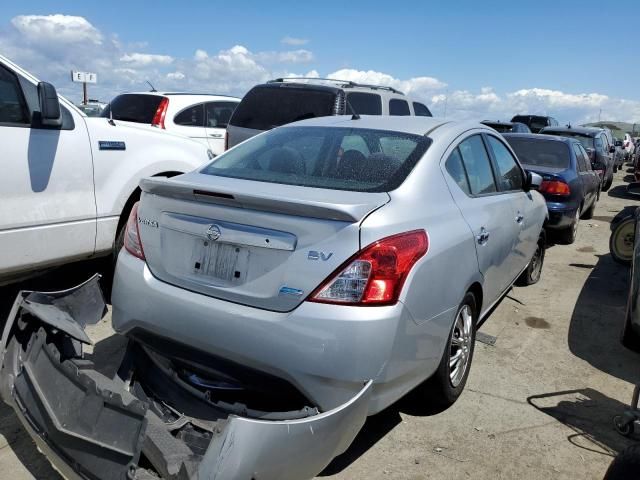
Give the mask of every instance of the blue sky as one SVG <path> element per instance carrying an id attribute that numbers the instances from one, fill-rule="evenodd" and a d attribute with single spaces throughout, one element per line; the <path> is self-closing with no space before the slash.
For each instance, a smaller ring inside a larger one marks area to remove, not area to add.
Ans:
<path id="1" fill-rule="evenodd" d="M 55 35 L 40 45 L 34 35 L 34 24 L 17 25 L 15 19 L 21 16 L 46 17 L 55 14 L 82 18 L 103 37 L 97 49 L 95 40 L 91 46 L 92 57 L 85 69 L 99 69 L 99 93 L 106 97 L 123 89 L 134 89 L 142 74 L 161 84 L 160 88 L 203 87 L 208 90 L 223 89 L 240 96 L 253 80 L 284 73 L 344 73 L 355 79 L 401 81 L 413 94 L 442 107 L 442 96 L 446 96 L 454 115 L 505 115 L 508 108 L 531 108 L 549 111 L 554 108 L 568 120 L 594 119 L 597 114 L 628 120 L 640 116 L 638 82 L 640 68 L 634 54 L 639 42 L 635 27 L 640 16 L 633 1 L 617 1 L 614 9 L 604 2 L 576 1 L 507 2 L 503 1 L 413 2 L 337 1 L 309 2 L 157 2 L 150 8 L 147 2 L 33 1 L 5 4 L 0 13 L 0 51 L 40 75 L 63 71 L 61 64 L 79 62 L 83 57 L 80 42 L 61 42 L 68 55 L 54 51 Z M 256 63 L 258 69 L 238 71 L 230 77 L 223 70 L 226 54 L 236 45 L 245 49 L 231 52 Z M 127 64 L 128 83 L 114 78 L 120 64 Z M 411 80 L 425 76 L 437 82 L 417 88 Z M 59 65 L 58 70 L 46 65 L 47 58 Z M 154 57 L 132 59 L 133 52 Z M 106 56 L 101 65 L 94 61 L 101 55 Z M 282 42 L 285 37 L 298 41 Z"/>

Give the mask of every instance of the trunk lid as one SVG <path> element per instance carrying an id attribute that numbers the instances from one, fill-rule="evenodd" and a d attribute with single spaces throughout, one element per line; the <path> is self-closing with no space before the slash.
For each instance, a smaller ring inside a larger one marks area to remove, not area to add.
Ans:
<path id="1" fill-rule="evenodd" d="M 154 276 L 168 283 L 213 297 L 259 308 L 282 312 L 293 310 L 325 279 L 360 248 L 359 223 L 371 212 L 389 201 L 389 194 L 340 191 L 217 177 L 194 172 L 174 179 L 146 179 L 141 182 L 143 194 L 138 213 L 138 224 L 147 263 Z"/>

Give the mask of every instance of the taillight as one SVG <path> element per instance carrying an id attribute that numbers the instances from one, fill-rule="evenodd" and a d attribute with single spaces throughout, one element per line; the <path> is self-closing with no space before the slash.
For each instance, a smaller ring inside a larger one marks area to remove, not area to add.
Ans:
<path id="1" fill-rule="evenodd" d="M 152 126 L 158 127 L 164 129 L 165 129 L 165 118 L 169 103 L 169 99 L 167 97 L 163 97 L 158 106 L 153 118 L 152 122 Z"/>
<path id="2" fill-rule="evenodd" d="M 391 305 L 397 302 L 404 283 L 411 269 L 419 259 L 427 253 L 428 247 L 428 236 L 424 230 L 416 230 L 409 232 L 387 237 L 368 246 L 346 262 L 309 296 L 308 301 L 323 303 L 354 305 Z"/>
<path id="3" fill-rule="evenodd" d="M 124 246 L 127 251 L 136 257 L 145 260 L 145 257 L 139 232 L 137 212 L 138 212 L 138 202 L 136 202 L 132 208 L 126 227 L 124 238 Z"/>
<path id="4" fill-rule="evenodd" d="M 570 195 L 570 188 L 568 184 L 562 181 L 554 180 L 549 181 L 543 181 L 540 188 L 540 192 L 549 194 L 554 195 L 566 196 Z"/>

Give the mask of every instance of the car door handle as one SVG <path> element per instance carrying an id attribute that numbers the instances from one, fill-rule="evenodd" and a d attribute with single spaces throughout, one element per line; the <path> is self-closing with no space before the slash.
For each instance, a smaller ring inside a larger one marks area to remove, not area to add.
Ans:
<path id="1" fill-rule="evenodd" d="M 475 236 L 477 241 L 479 245 L 485 245 L 488 241 L 489 240 L 490 234 L 484 227 L 482 227 L 479 234 Z"/>
<path id="2" fill-rule="evenodd" d="M 521 224 L 523 222 L 524 218 L 524 216 L 519 212 L 518 212 L 515 219 L 518 224 Z"/>
<path id="3" fill-rule="evenodd" d="M 212 134 L 214 133 L 208 135 L 212 136 L 210 137 L 217 138 L 222 138 L 223 136 L 223 134 Z"/>

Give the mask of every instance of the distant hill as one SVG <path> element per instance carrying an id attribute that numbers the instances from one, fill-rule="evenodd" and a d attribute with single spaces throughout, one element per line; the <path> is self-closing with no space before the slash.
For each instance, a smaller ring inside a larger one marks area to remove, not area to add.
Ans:
<path id="1" fill-rule="evenodd" d="M 600 127 L 609 128 L 612 132 L 615 137 L 621 139 L 623 138 L 625 133 L 631 133 L 633 128 L 633 124 L 624 122 L 604 121 L 600 121 L 602 122 L 597 122 L 585 124 L 584 126 L 589 127 Z M 640 124 L 636 124 L 635 136 L 640 135 Z"/>

